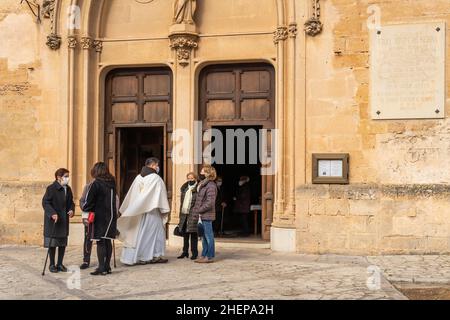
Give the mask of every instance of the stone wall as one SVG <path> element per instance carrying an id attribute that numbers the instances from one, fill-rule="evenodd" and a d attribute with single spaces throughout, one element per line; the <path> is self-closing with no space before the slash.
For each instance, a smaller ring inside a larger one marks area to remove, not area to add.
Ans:
<path id="1" fill-rule="evenodd" d="M 366 253 L 375 254 L 396 253 L 450 253 L 450 214 L 448 186 L 450 179 L 449 145 L 450 141 L 450 123 L 448 119 L 436 120 L 372 120 L 369 111 L 369 37 L 367 21 L 372 12 L 367 12 L 369 5 L 376 5 L 380 9 L 381 25 L 416 22 L 445 21 L 450 27 L 450 6 L 448 1 L 366 1 L 334 0 L 322 2 L 322 18 L 325 23 L 325 31 L 321 36 L 308 40 L 307 57 L 316 57 L 307 61 L 307 167 L 307 185 L 297 187 L 297 214 L 296 218 L 298 251 L 305 252 Z M 350 153 L 350 186 L 321 186 L 311 185 L 311 154 L 325 152 Z M 447 29 L 447 79 L 450 74 L 450 33 Z M 449 114 L 450 100 L 447 100 L 447 118 Z M 446 83 L 447 93 L 450 94 L 450 85 Z"/>

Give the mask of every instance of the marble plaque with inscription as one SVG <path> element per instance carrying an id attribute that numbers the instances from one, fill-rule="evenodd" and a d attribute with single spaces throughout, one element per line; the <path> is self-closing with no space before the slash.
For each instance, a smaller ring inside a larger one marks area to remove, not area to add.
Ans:
<path id="1" fill-rule="evenodd" d="M 445 54 L 446 26 L 444 22 L 416 23 L 384 26 L 371 32 L 370 47 L 370 68 L 371 72 L 370 83 L 370 97 L 372 119 L 404 119 L 441 118 L 445 117 Z"/>

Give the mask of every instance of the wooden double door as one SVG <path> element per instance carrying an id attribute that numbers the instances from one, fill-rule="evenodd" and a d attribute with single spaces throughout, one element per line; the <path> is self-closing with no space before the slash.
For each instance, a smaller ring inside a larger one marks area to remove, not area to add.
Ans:
<path id="1" fill-rule="evenodd" d="M 170 202 L 172 195 L 172 162 L 170 156 L 170 136 L 172 132 L 172 75 L 170 69 L 164 68 L 135 68 L 131 69 L 118 69 L 109 73 L 106 79 L 105 136 L 105 152 L 104 156 L 111 170 L 116 175 L 118 194 L 123 199 L 137 174 L 139 174 L 148 157 L 157 157 L 160 161 L 160 174 L 166 183 Z"/>
<path id="2" fill-rule="evenodd" d="M 240 176 L 249 175 L 253 193 L 252 204 L 261 206 L 261 213 L 257 221 L 259 225 L 256 231 L 264 240 L 270 239 L 270 229 L 273 218 L 274 174 L 261 174 L 261 170 L 264 165 L 261 161 L 251 161 L 250 150 L 256 144 L 258 146 L 252 150 L 260 155 L 260 147 L 264 148 L 268 158 L 272 158 L 272 138 L 275 127 L 275 73 L 273 67 L 267 64 L 235 64 L 233 65 L 218 65 L 205 68 L 200 75 L 199 114 L 199 120 L 203 121 L 203 130 L 216 129 L 226 135 L 226 130 L 242 130 L 247 133 L 263 130 L 267 133 L 266 145 L 261 144 L 260 134 L 256 139 L 247 138 L 245 144 L 245 151 L 236 149 L 233 157 L 227 157 L 228 151 L 224 149 L 221 161 L 217 162 L 216 151 L 212 158 L 212 163 L 222 177 L 228 200 L 228 213 L 233 213 L 233 201 Z M 240 157 L 246 161 L 239 162 L 239 152 L 246 152 Z M 223 142 L 226 146 L 230 139 L 225 137 Z M 250 232 L 253 227 L 255 220 L 250 225 Z M 254 219 L 253 211 L 249 216 Z M 235 143 L 239 143 L 236 138 Z"/>

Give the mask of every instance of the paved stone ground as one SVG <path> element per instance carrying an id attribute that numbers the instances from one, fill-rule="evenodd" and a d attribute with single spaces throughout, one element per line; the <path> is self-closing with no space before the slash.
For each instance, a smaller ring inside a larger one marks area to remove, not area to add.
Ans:
<path id="1" fill-rule="evenodd" d="M 371 290 L 366 286 L 370 273 L 367 268 L 372 265 L 377 265 L 386 272 L 387 278 L 396 279 L 400 278 L 417 279 L 427 276 L 432 281 L 441 281 L 450 279 L 450 256 L 432 257 L 355 257 L 331 255 L 316 256 L 312 255 L 274 253 L 269 250 L 218 248 L 217 262 L 213 264 L 196 264 L 189 260 L 176 260 L 180 249 L 172 248 L 167 249 L 168 264 L 127 267 L 119 263 L 112 275 L 94 277 L 89 275 L 92 269 L 81 271 L 81 284 L 79 289 L 69 289 L 66 282 L 72 274 L 49 274 L 42 278 L 41 273 L 46 253 L 46 249 L 35 247 L 23 247 L 1 246 L 0 251 L 0 299 L 203 299 L 405 299 L 407 298 L 393 287 L 382 274 L 379 290 Z M 80 264 L 81 247 L 69 247 L 65 259 L 65 266 Z"/>

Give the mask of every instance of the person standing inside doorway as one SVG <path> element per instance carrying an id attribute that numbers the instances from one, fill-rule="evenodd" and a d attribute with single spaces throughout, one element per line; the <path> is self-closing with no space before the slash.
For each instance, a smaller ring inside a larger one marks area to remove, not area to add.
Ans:
<path id="1" fill-rule="evenodd" d="M 67 268 L 63 264 L 64 255 L 68 240 L 69 230 L 69 219 L 74 217 L 75 204 L 74 204 L 72 191 L 69 185 L 69 170 L 62 168 L 55 171 L 55 181 L 51 185 L 47 187 L 45 194 L 43 197 L 42 204 L 44 211 L 44 247 L 48 248 L 50 261 L 49 271 L 53 273 L 62 272 L 67 272 Z M 57 263 L 55 264 L 56 247 L 58 250 L 58 254 Z"/>
<path id="2" fill-rule="evenodd" d="M 198 218 L 204 229 L 204 234 L 202 244 L 203 249 L 202 256 L 194 261 L 198 263 L 210 263 L 214 262 L 215 252 L 215 245 L 213 228 L 212 224 L 216 217 L 215 207 L 217 192 L 217 186 L 215 182 L 217 176 L 215 168 L 210 165 L 205 165 L 201 170 L 199 177 L 200 182 L 197 187 L 197 195 L 195 204 L 192 210 L 194 216 Z"/>
<path id="3" fill-rule="evenodd" d="M 216 200 L 215 208 L 216 212 L 216 219 L 213 224 L 214 232 L 216 234 L 222 234 L 223 232 L 224 224 L 223 226 L 224 221 L 223 221 L 227 205 L 226 201 L 226 196 L 224 190 L 222 177 L 218 176 L 216 180 L 216 184 L 218 189 Z"/>
<path id="4" fill-rule="evenodd" d="M 250 178 L 247 176 L 241 176 L 239 180 L 236 195 L 234 199 L 235 200 L 234 207 L 234 213 L 238 218 L 240 223 L 241 229 L 241 236 L 249 236 L 249 226 L 248 222 L 251 203 L 251 190 L 249 182 Z"/>
<path id="5" fill-rule="evenodd" d="M 184 241 L 183 252 L 177 259 L 189 258 L 189 241 L 191 244 L 191 254 L 192 252 L 191 260 L 196 260 L 198 256 L 198 216 L 194 216 L 192 209 L 195 203 L 197 191 L 197 177 L 195 173 L 191 172 L 187 174 L 187 182 L 183 184 L 181 188 L 180 215 L 179 229 L 183 234 Z"/>

